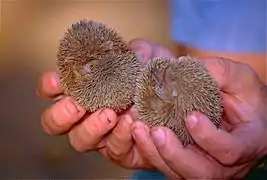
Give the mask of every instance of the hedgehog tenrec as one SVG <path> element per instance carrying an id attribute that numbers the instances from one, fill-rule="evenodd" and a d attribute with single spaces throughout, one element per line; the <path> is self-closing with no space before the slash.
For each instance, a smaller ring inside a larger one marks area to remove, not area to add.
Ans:
<path id="1" fill-rule="evenodd" d="M 158 57 L 151 59 L 141 72 L 137 82 L 136 95 L 134 100 L 136 108 L 138 112 L 139 119 L 150 127 L 155 126 L 166 126 L 174 131 L 184 146 L 188 144 L 195 143 L 186 128 L 184 119 L 190 112 L 195 111 L 201 112 L 207 115 L 213 123 L 218 127 L 221 120 L 223 108 L 221 97 L 220 90 L 215 80 L 211 76 L 203 63 L 192 57 L 184 56 L 177 59 L 175 58 L 171 59 Z"/>
<path id="2" fill-rule="evenodd" d="M 133 102 L 136 80 L 138 73 L 140 69 L 140 65 L 134 53 L 129 49 L 127 45 L 114 29 L 109 28 L 104 24 L 99 22 L 84 20 L 82 20 L 70 26 L 62 39 L 61 38 L 57 58 L 57 68 L 61 84 L 64 89 L 64 93 L 72 97 L 82 106 L 88 111 L 93 112 L 101 108 L 111 108 L 117 112 L 120 112 L 128 108 Z"/>

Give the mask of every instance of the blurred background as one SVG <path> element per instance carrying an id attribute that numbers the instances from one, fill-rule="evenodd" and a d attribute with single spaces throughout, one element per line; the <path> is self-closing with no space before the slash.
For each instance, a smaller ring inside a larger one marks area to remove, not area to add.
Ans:
<path id="1" fill-rule="evenodd" d="M 174 45 L 170 36 L 170 28 L 168 0 L 0 0 L 0 18 L 1 22 L 0 47 L 0 94 L 1 98 L 0 129 L 0 179 L 17 178 L 42 179 L 46 178 L 65 179 L 113 179 L 126 178 L 130 175 L 131 171 L 123 169 L 107 161 L 96 153 L 77 153 L 69 146 L 67 137 L 63 136 L 57 137 L 50 137 L 43 132 L 40 123 L 41 112 L 52 102 L 40 100 L 35 93 L 35 88 L 37 80 L 42 73 L 55 68 L 57 50 L 59 41 L 68 27 L 73 23 L 82 19 L 98 20 L 105 23 L 110 27 L 115 28 L 126 41 L 136 38 L 144 38 L 167 47 L 177 54 L 189 53 L 200 57 L 217 55 L 217 52 L 195 52 L 189 49 L 184 52 L 184 47 Z M 238 61 L 249 62 L 261 75 L 262 80 L 266 81 L 266 54 L 260 57 L 252 55 L 239 55 L 223 53 L 220 55 Z"/>
<path id="2" fill-rule="evenodd" d="M 59 40 L 68 26 L 72 23 L 85 18 L 95 20 L 99 20 L 118 30 L 125 40 L 129 40 L 136 37 L 145 38 L 164 45 L 174 50 L 174 47 L 169 36 L 168 13 L 167 1 L 163 0 L 68 0 L 1 0 L 1 41 L 0 86 L 1 105 L 0 122 L 1 141 L 0 148 L 0 179 L 15 178 L 31 178 L 35 179 L 44 178 L 77 178 L 96 179 L 111 178 L 115 179 L 122 178 L 127 178 L 130 172 L 108 162 L 95 153 L 80 154 L 75 152 L 69 145 L 66 137 L 51 137 L 45 134 L 40 125 L 40 120 L 41 112 L 52 102 L 46 102 L 39 99 L 35 93 L 35 88 L 36 82 L 41 73 L 54 68 L 56 60 L 57 49 Z"/>

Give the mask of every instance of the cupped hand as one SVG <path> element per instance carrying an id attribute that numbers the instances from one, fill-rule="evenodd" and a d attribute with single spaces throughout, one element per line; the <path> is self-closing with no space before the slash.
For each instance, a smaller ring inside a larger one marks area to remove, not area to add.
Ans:
<path id="1" fill-rule="evenodd" d="M 220 58 L 212 58 L 203 60 L 206 64 L 212 76 L 216 79 L 223 93 L 223 98 L 225 109 L 225 113 L 224 122 L 231 126 L 226 130 L 216 128 L 206 116 L 197 112 L 191 114 L 185 121 L 189 131 L 198 146 L 190 145 L 184 148 L 175 135 L 170 129 L 163 127 L 152 128 L 150 132 L 143 123 L 136 121 L 133 125 L 133 135 L 140 152 L 145 156 L 152 165 L 171 179 L 177 179 L 181 178 L 188 179 L 215 179 L 213 178 L 221 179 L 242 178 L 257 162 L 261 158 L 267 154 L 267 116 L 266 112 L 267 106 L 267 88 L 259 79 L 253 70 L 247 65 Z M 161 155 L 156 157 L 150 155 L 157 154 Z M 149 144 L 145 142 L 154 142 Z"/>
<path id="2" fill-rule="evenodd" d="M 61 135 L 65 134 L 69 136 L 69 141 L 74 149 L 80 152 L 86 152 L 95 150 L 101 153 L 107 158 L 120 165 L 127 168 L 146 168 L 150 169 L 154 167 L 140 154 L 134 143 L 131 133 L 130 127 L 135 119 L 135 113 L 133 107 L 124 114 L 118 115 L 111 109 L 101 109 L 94 113 L 90 114 L 87 113 L 84 108 L 80 107 L 72 98 L 65 95 L 64 94 L 59 82 L 59 78 L 55 71 L 51 72 L 48 72 L 42 75 L 37 85 L 37 94 L 44 99 L 52 100 L 56 103 L 53 104 L 44 111 L 41 118 L 42 126 L 45 132 L 51 135 Z M 139 39 L 134 39 L 129 44 L 130 48 L 136 53 L 140 60 L 144 63 L 153 56 L 173 56 L 169 50 L 158 45 Z"/>
<path id="3" fill-rule="evenodd" d="M 117 116 L 112 110 L 108 109 L 103 109 L 96 112 L 92 114 L 87 114 L 85 109 L 81 107 L 70 97 L 64 95 L 63 90 L 60 86 L 57 74 L 54 72 L 46 72 L 40 79 L 37 86 L 37 93 L 41 98 L 48 99 L 56 101 L 43 112 L 41 119 L 42 126 L 45 132 L 51 135 L 55 135 L 68 134 L 71 144 L 77 151 L 93 150 L 101 148 L 102 144 L 100 143 L 104 135 L 109 131 L 116 125 L 117 121 Z"/>

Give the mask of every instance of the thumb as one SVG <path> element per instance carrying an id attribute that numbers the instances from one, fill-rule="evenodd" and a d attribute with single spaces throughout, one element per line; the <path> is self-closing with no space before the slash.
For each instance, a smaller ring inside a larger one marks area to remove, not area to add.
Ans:
<path id="1" fill-rule="evenodd" d="M 244 96 L 249 97 L 251 96 L 251 92 L 254 92 L 256 88 L 255 87 L 259 87 L 260 83 L 259 79 L 255 72 L 248 64 L 237 62 L 234 61 L 229 59 L 217 57 L 213 58 L 208 58 L 202 59 L 202 60 L 213 77 L 217 82 L 221 90 L 228 93 L 233 94 L 241 94 L 241 91 Z"/>
<path id="2" fill-rule="evenodd" d="M 255 144 L 258 145 L 261 138 L 260 135 L 263 134 L 260 127 L 258 122 L 241 124 L 234 129 L 229 133 L 221 129 L 219 129 L 204 115 L 200 113 L 194 113 L 187 117 L 186 122 L 187 127 L 189 132 L 197 144 L 209 154 L 221 163 L 225 165 L 232 165 L 238 162 L 238 163 L 242 162 L 246 159 L 247 155 L 252 153 L 255 149 Z"/>

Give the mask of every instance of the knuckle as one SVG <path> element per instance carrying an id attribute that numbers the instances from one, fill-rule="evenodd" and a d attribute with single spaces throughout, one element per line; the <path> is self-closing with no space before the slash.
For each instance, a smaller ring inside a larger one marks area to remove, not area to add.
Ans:
<path id="1" fill-rule="evenodd" d="M 248 72 L 252 72 L 253 71 L 250 65 L 244 62 L 239 62 L 240 65 L 242 65 L 242 67 L 244 70 L 244 71 Z"/>
<path id="2" fill-rule="evenodd" d="M 70 132 L 68 136 L 69 138 L 69 143 L 74 150 L 78 152 L 82 152 L 81 153 L 85 152 L 85 149 L 83 145 L 82 147 L 82 145 L 79 141 L 76 134 L 71 132 Z"/>
<path id="3" fill-rule="evenodd" d="M 233 165 L 237 162 L 239 161 L 241 155 L 240 150 L 227 150 L 229 151 L 225 151 L 221 157 L 219 158 L 221 159 L 219 159 L 222 164 L 228 166 Z"/>
<path id="4" fill-rule="evenodd" d="M 112 136 L 111 136 L 112 138 L 111 139 L 114 145 L 118 144 L 122 144 L 127 142 L 127 138 L 126 140 L 127 137 L 126 137 L 128 134 L 127 135 L 123 133 L 123 134 L 119 132 L 118 132 L 116 128 L 118 128 L 117 126 L 112 132 Z M 122 136 L 125 135 L 124 137 Z"/>
<path id="5" fill-rule="evenodd" d="M 230 65 L 226 58 L 218 58 L 218 62 L 217 60 L 218 66 L 218 70 L 221 75 L 222 78 L 227 79 L 229 77 L 229 73 Z"/>
<path id="6" fill-rule="evenodd" d="M 43 129 L 46 133 L 50 135 L 54 135 L 54 133 L 52 132 L 50 127 L 49 124 L 48 124 L 44 114 L 42 114 L 41 117 L 41 125 Z"/>
<path id="7" fill-rule="evenodd" d="M 249 64 L 242 62 L 241 61 L 242 68 L 243 66 L 243 71 L 242 72 L 247 76 L 245 77 L 250 78 L 250 81 L 254 82 L 255 81 L 254 77 L 255 79 L 255 76 L 257 76 L 255 72 Z"/>
<path id="8" fill-rule="evenodd" d="M 107 143 L 107 150 L 109 155 L 113 158 L 117 160 L 121 158 L 124 154 L 124 152 L 122 152 L 118 142 L 117 142 L 112 139 L 113 140 L 108 140 Z"/>
<path id="9" fill-rule="evenodd" d="M 77 113 L 71 113 L 69 109 L 70 106 L 68 104 L 72 103 L 71 102 L 67 102 L 71 99 L 67 97 L 63 98 L 65 99 L 60 100 L 53 105 L 51 106 L 50 110 L 49 114 L 50 112 L 51 123 L 57 128 L 63 129 L 68 127 L 72 125 L 75 122 L 80 119 L 80 115 Z M 73 110 L 73 107 L 72 108 Z"/>
<path id="10" fill-rule="evenodd" d="M 119 161 L 117 160 L 122 160 L 124 155 L 124 154 L 117 149 L 107 148 L 109 150 L 107 151 L 109 156 L 114 160 Z"/>
<path id="11" fill-rule="evenodd" d="M 54 107 L 56 106 L 52 106 L 51 109 L 51 111 L 47 112 L 48 114 L 49 120 L 47 120 L 47 121 L 53 129 L 57 130 L 60 129 L 64 128 L 65 124 L 67 121 L 66 122 L 61 119 L 65 119 L 66 118 L 61 118 L 57 115 L 59 115 L 56 110 L 58 109 Z"/>
<path id="12" fill-rule="evenodd" d="M 62 102 L 64 101 L 60 101 L 45 110 L 41 116 L 42 125 L 46 132 L 53 135 L 61 133 L 64 131 L 68 130 L 69 126 L 70 128 L 71 126 L 75 120 L 75 118 L 78 119 L 78 117 L 72 116 L 68 116 L 65 111 L 64 109 L 64 105 L 63 107 L 61 106 L 65 104 Z"/>
<path id="13" fill-rule="evenodd" d="M 85 132 L 85 135 L 90 138 L 96 137 L 100 135 L 102 131 L 100 126 L 97 120 L 98 119 L 89 119 L 91 118 L 87 119 L 80 125 L 84 128 Z"/>
<path id="14" fill-rule="evenodd" d="M 51 111 L 49 107 L 48 110 L 47 108 L 41 116 L 41 124 L 45 132 L 50 135 L 56 135 L 57 133 L 57 129 L 53 119 L 53 114 L 52 116 Z"/>
<path id="15" fill-rule="evenodd" d="M 115 160 L 124 160 L 122 159 L 126 156 L 130 149 L 132 145 L 132 141 L 131 140 L 127 140 L 123 138 L 117 133 L 116 134 L 115 129 L 109 136 L 106 143 L 107 151 L 110 156 Z"/>
<path id="16" fill-rule="evenodd" d="M 79 125 L 76 130 L 77 131 L 79 131 L 80 144 L 83 144 L 84 147 L 86 147 L 86 149 L 93 149 L 97 142 L 98 143 L 101 139 L 103 135 L 104 137 L 104 133 L 102 133 L 101 128 L 95 120 L 95 122 L 91 121 L 93 119 L 87 119 Z"/>

